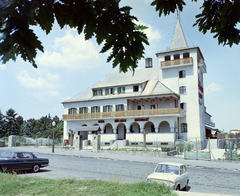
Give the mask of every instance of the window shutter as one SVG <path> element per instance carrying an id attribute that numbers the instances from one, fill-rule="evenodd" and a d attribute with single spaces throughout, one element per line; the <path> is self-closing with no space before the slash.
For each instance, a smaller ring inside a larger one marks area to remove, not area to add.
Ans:
<path id="1" fill-rule="evenodd" d="M 91 107 L 91 113 L 93 113 L 93 107 Z"/>
<path id="2" fill-rule="evenodd" d="M 115 94 L 115 88 L 112 88 L 112 94 Z"/>
<path id="3" fill-rule="evenodd" d="M 120 87 L 118 87 L 117 92 L 118 90 L 118 94 L 120 94 Z"/>
<path id="4" fill-rule="evenodd" d="M 106 112 L 106 106 L 103 106 L 103 112 Z"/>
<path id="5" fill-rule="evenodd" d="M 86 113 L 88 113 L 88 107 L 86 107 Z"/>
<path id="6" fill-rule="evenodd" d="M 118 111 L 118 105 L 115 105 L 115 111 Z"/>
<path id="7" fill-rule="evenodd" d="M 96 96 L 96 92 L 97 91 L 93 90 L 93 96 Z"/>
<path id="8" fill-rule="evenodd" d="M 68 114 L 71 114 L 71 109 L 68 109 Z"/>
<path id="9" fill-rule="evenodd" d="M 98 106 L 98 112 L 100 112 L 100 106 Z"/>
<path id="10" fill-rule="evenodd" d="M 123 87 L 123 93 L 125 93 L 125 87 Z"/>
<path id="11" fill-rule="evenodd" d="M 105 95 L 108 95 L 108 89 L 105 89 Z"/>
<path id="12" fill-rule="evenodd" d="M 103 95 L 103 90 L 101 89 L 100 91 L 100 95 Z"/>
<path id="13" fill-rule="evenodd" d="M 79 113 L 82 113 L 82 108 L 80 107 L 79 109 Z"/>
<path id="14" fill-rule="evenodd" d="M 122 107 L 122 111 L 125 111 L 125 105 L 123 103 Z"/>
<path id="15" fill-rule="evenodd" d="M 110 106 L 110 110 L 112 113 L 113 109 L 113 105 Z"/>

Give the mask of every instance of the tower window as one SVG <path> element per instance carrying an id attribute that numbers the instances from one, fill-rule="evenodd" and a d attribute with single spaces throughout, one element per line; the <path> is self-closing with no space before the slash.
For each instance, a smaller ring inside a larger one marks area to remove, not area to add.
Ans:
<path id="1" fill-rule="evenodd" d="M 172 58 L 168 55 L 164 57 L 165 59 L 165 61 L 171 60 L 169 59 Z"/>
<path id="2" fill-rule="evenodd" d="M 179 70 L 179 78 L 185 78 L 186 76 L 186 71 L 185 70 L 181 70 L 180 72 Z"/>
<path id="3" fill-rule="evenodd" d="M 180 103 L 180 108 L 186 110 L 187 105 L 185 104 L 187 103 Z"/>
<path id="4" fill-rule="evenodd" d="M 183 53 L 183 58 L 189 58 L 189 53 L 187 52 L 185 53 Z"/>
<path id="5" fill-rule="evenodd" d="M 187 123 L 182 123 L 181 126 L 181 131 L 182 133 L 187 132 Z"/>
<path id="6" fill-rule="evenodd" d="M 174 59 L 180 59 L 180 54 L 175 54 L 174 57 Z"/>
<path id="7" fill-rule="evenodd" d="M 184 86 L 182 86 L 178 89 L 180 89 L 180 94 L 186 94 L 186 87 Z"/>

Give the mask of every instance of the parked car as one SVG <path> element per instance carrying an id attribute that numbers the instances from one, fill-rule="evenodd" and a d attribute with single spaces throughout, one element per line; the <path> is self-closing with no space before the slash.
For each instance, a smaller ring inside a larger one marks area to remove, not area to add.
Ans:
<path id="1" fill-rule="evenodd" d="M 169 186 L 175 190 L 187 189 L 189 181 L 189 175 L 187 171 L 186 165 L 182 164 L 174 163 L 159 163 L 156 167 L 154 171 L 155 172 L 151 174 L 147 177 L 147 181 L 154 182 L 163 183 Z"/>
<path id="2" fill-rule="evenodd" d="M 29 152 L 25 152 L 21 151 L 22 152 L 16 151 L 0 151 L 0 170 L 1 172 L 10 171 L 27 170 L 31 170 L 36 173 L 37 172 L 42 168 L 48 166 L 49 164 L 49 159 L 43 158 L 37 158 L 33 153 Z"/>

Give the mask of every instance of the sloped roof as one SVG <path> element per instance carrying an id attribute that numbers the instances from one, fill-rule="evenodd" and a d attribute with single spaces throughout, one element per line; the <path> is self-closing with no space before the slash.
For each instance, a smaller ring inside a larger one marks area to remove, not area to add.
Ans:
<path id="1" fill-rule="evenodd" d="M 108 74 L 105 78 L 73 97 L 63 102 L 64 103 L 68 103 L 82 101 L 88 101 L 108 99 L 119 98 L 135 97 L 144 96 L 173 94 L 177 94 L 171 90 L 159 81 L 159 75 L 158 70 L 159 70 L 158 66 L 153 68 L 137 69 L 133 76 L 133 72 L 121 73 L 112 73 Z M 142 92 L 138 92 L 126 93 L 116 95 L 110 95 L 112 94 L 101 96 L 93 96 L 92 89 L 96 89 L 113 87 L 133 85 L 142 84 L 146 82 L 146 86 L 144 88 Z"/>
<path id="2" fill-rule="evenodd" d="M 170 49 L 171 50 L 182 48 L 186 48 L 188 47 L 187 42 L 184 35 L 181 24 L 180 24 L 179 20 L 177 20 L 177 24 L 176 25 L 175 30 L 171 44 Z"/>

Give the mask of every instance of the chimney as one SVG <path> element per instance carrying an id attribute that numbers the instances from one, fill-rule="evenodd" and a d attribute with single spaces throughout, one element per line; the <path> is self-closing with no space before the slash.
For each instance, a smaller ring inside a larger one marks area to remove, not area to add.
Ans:
<path id="1" fill-rule="evenodd" d="M 145 68 L 152 68 L 152 58 L 146 58 L 145 61 Z"/>

